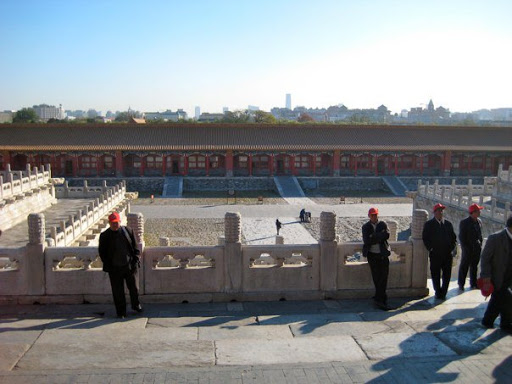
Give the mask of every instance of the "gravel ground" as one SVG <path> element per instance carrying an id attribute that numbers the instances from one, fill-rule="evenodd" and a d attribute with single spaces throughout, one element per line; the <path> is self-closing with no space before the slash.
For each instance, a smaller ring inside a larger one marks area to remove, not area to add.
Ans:
<path id="1" fill-rule="evenodd" d="M 170 246 L 212 246 L 218 244 L 218 238 L 224 235 L 224 220 L 199 218 L 197 219 L 148 219 L 145 223 L 145 233 L 144 235 L 146 246 L 159 246 L 159 237 L 170 237 Z M 369 218 L 349 218 L 337 217 L 337 233 L 340 237 L 340 240 L 345 242 L 352 241 L 362 241 L 361 227 Z M 383 221 L 392 220 L 398 222 L 398 241 L 408 240 L 410 232 L 411 217 L 381 217 Z M 319 240 L 320 236 L 320 219 L 313 217 L 312 222 L 303 224 L 305 227 L 315 239 Z"/>

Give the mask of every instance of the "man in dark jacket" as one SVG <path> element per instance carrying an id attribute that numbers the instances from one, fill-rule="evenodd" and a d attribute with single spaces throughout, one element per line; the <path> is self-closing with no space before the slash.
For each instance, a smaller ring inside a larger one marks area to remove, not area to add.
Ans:
<path id="1" fill-rule="evenodd" d="M 126 303 L 124 287 L 125 281 L 130 294 L 131 308 L 139 313 L 143 311 L 138 295 L 138 267 L 140 267 L 140 253 L 132 230 L 127 227 L 121 226 L 119 213 L 114 212 L 108 217 L 110 227 L 101 233 L 99 240 L 99 254 L 103 264 L 103 270 L 109 274 L 113 297 L 117 315 L 120 318 L 126 318 Z"/>
<path id="2" fill-rule="evenodd" d="M 481 288 L 483 296 L 488 296 L 491 291 L 491 286 L 493 289 L 490 300 L 483 318 L 482 323 L 486 328 L 493 328 L 495 319 L 500 315 L 500 328 L 508 333 L 512 333 L 512 217 L 509 217 L 506 223 L 506 228 L 489 236 L 481 256 Z"/>
<path id="3" fill-rule="evenodd" d="M 460 222 L 459 227 L 459 237 L 462 253 L 458 276 L 458 284 L 460 290 L 464 290 L 465 281 L 469 268 L 470 282 L 470 287 L 473 289 L 477 288 L 477 271 L 480 260 L 480 256 L 482 243 L 482 223 L 479 217 L 480 215 L 480 211 L 484 208 L 476 204 L 472 204 L 469 208 L 469 216 Z"/>
<path id="4" fill-rule="evenodd" d="M 451 272 L 453 255 L 453 251 L 456 245 L 456 235 L 454 231 L 452 223 L 443 218 L 443 212 L 446 207 L 439 203 L 433 207 L 434 217 L 425 223 L 423 230 L 422 236 L 424 244 L 429 252 L 430 268 L 432 282 L 435 293 L 436 299 L 445 300 L 451 276 Z M 441 273 L 442 275 L 442 284 L 441 281 Z"/>
<path id="5" fill-rule="evenodd" d="M 368 213 L 369 221 L 362 226 L 363 246 L 363 256 L 367 258 L 375 288 L 375 292 L 374 301 L 376 306 L 384 310 L 389 310 L 386 291 L 389 271 L 389 260 L 390 250 L 388 240 L 390 235 L 386 222 L 378 220 L 378 208 L 371 208 Z"/>

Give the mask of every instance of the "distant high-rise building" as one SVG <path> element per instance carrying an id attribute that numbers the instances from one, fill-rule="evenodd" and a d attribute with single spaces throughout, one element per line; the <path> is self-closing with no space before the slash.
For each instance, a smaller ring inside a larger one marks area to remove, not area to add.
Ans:
<path id="1" fill-rule="evenodd" d="M 223 107 L 223 113 L 225 113 L 229 111 L 229 107 Z"/>
<path id="2" fill-rule="evenodd" d="M 34 105 L 33 108 L 38 116 L 41 120 L 46 121 L 52 118 L 54 119 L 58 119 L 60 120 L 65 118 L 66 117 L 63 109 L 61 104 L 60 103 L 59 107 L 51 106 L 46 104 L 43 104 L 39 105 Z"/>
<path id="3" fill-rule="evenodd" d="M 195 108 L 195 115 L 194 113 L 195 120 L 198 120 L 201 114 L 200 109 L 199 105 L 198 107 L 197 105 Z"/>
<path id="4" fill-rule="evenodd" d="M 259 110 L 259 107 L 258 106 L 248 105 L 248 110 L 251 111 L 255 111 Z"/>
<path id="5" fill-rule="evenodd" d="M 286 109 L 292 110 L 291 105 L 291 94 L 286 94 Z"/>

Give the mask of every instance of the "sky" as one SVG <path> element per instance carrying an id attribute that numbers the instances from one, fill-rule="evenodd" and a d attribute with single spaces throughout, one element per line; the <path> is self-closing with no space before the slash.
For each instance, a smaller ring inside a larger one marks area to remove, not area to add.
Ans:
<path id="1" fill-rule="evenodd" d="M 328 0 L 0 0 L 0 110 L 15 110 L 43 103 L 74 110 L 125 111 L 129 108 L 145 112 L 184 109 L 192 118 L 196 105 L 204 112 L 222 112 L 223 106 L 231 110 L 246 109 L 250 104 L 268 112 L 273 107 L 285 107 L 285 95 L 290 92 L 293 106 L 320 107 L 342 104 L 350 108 L 376 108 L 383 104 L 394 112 L 427 105 L 431 98 L 435 107 L 442 106 L 453 112 L 466 112 L 482 109 L 512 107 L 512 0 L 432 0 L 428 1 Z"/>

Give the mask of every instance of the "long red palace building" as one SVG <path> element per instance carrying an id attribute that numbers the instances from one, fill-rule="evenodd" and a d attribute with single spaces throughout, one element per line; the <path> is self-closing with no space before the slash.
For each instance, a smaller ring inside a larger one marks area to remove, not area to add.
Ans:
<path id="1" fill-rule="evenodd" d="M 60 124 L 0 124 L 0 170 L 5 170 L 8 163 L 12 170 L 25 170 L 27 164 L 34 166 L 51 163 L 53 176 L 81 177 L 106 176 L 127 177 L 156 176 L 258 176 L 291 175 L 301 176 L 430 175 L 450 176 L 465 175 L 495 175 L 500 164 L 506 169 L 512 164 L 512 127 L 421 126 L 327 125 L 191 124 L 104 124 L 98 125 Z"/>

